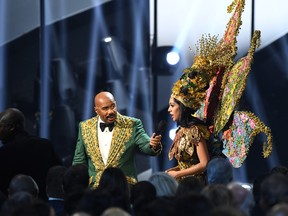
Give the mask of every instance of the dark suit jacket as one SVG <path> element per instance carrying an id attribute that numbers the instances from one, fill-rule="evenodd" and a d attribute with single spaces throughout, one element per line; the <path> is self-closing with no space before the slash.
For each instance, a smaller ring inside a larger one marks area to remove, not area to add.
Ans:
<path id="1" fill-rule="evenodd" d="M 64 205 L 64 200 L 58 200 L 60 199 L 52 200 L 54 199 L 50 200 L 48 198 L 48 204 L 54 209 L 55 213 L 56 216 L 64 216 L 65 214 L 64 215 L 65 210 Z"/>
<path id="2" fill-rule="evenodd" d="M 29 175 L 35 180 L 39 187 L 39 194 L 40 198 L 47 199 L 46 194 L 46 182 L 46 176 L 48 169 L 52 166 L 61 164 L 59 157 L 55 153 L 52 143 L 47 139 L 41 138 L 34 136 L 30 135 L 26 132 L 22 132 L 17 134 L 13 139 L 6 143 L 0 149 L 0 190 L 7 194 L 7 190 L 11 179 L 14 176 L 18 174 L 24 174 Z"/>

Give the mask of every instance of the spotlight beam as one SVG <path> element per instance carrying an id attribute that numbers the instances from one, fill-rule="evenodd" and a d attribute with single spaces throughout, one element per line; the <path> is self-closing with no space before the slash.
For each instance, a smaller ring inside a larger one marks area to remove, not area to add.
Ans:
<path id="1" fill-rule="evenodd" d="M 40 3 L 40 100 L 39 98 L 40 103 L 39 108 L 40 106 L 40 113 L 39 136 L 43 137 L 44 138 L 49 138 L 49 121 L 50 101 L 50 88 L 49 84 L 50 76 L 49 70 L 50 56 L 50 48 L 49 33 L 45 20 L 46 22 L 45 4 L 45 0 L 41 0 Z"/>

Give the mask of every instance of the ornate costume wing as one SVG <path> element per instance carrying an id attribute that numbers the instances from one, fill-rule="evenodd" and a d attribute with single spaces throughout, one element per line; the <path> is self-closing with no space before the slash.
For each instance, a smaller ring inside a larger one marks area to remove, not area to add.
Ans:
<path id="1" fill-rule="evenodd" d="M 214 125 L 216 134 L 218 134 L 224 127 L 228 121 L 231 115 L 238 105 L 240 99 L 246 86 L 247 78 L 251 68 L 251 64 L 253 60 L 253 56 L 256 48 L 260 46 L 260 31 L 255 31 L 251 43 L 250 48 L 247 55 L 239 60 L 232 68 L 230 72 L 226 74 L 223 78 L 222 84 L 223 88 L 223 94 L 221 98 L 218 112 L 215 118 L 215 123 Z"/>
<path id="2" fill-rule="evenodd" d="M 260 31 L 255 31 L 251 43 L 247 56 L 240 59 L 233 67 L 226 77 L 223 77 L 223 94 L 221 98 L 219 109 L 215 119 L 215 134 L 219 133 L 225 129 L 222 128 L 230 128 L 223 132 L 222 140 L 223 144 L 223 152 L 229 159 L 232 165 L 236 168 L 240 167 L 246 158 L 250 147 L 253 142 L 256 135 L 262 132 L 266 134 L 267 138 L 267 144 L 264 143 L 263 148 L 263 154 L 265 159 L 272 153 L 272 137 L 270 129 L 257 117 L 252 112 L 239 112 L 235 111 L 239 103 L 241 97 L 246 86 L 247 80 L 255 50 L 260 44 Z"/>
<path id="3" fill-rule="evenodd" d="M 255 136 L 262 132 L 267 136 L 267 143 L 263 143 L 263 155 L 265 159 L 271 154 L 272 150 L 272 137 L 270 129 L 256 116 L 252 112 L 239 111 L 235 111 L 232 119 L 232 123 L 229 129 L 225 131 L 222 137 L 223 145 L 224 148 L 222 152 L 228 157 L 233 167 L 238 168 L 240 167 L 246 158 L 250 147 L 254 140 Z"/>
<path id="4" fill-rule="evenodd" d="M 216 76 L 214 76 L 210 83 L 205 100 L 202 104 L 199 110 L 195 113 L 195 116 L 205 121 L 209 124 L 213 124 L 215 115 L 219 106 L 219 101 L 221 97 L 221 93 L 222 81 L 224 75 L 230 70 L 233 65 L 233 60 L 237 53 L 237 45 L 236 47 L 237 42 L 236 37 L 238 36 L 240 27 L 242 23 L 241 18 L 242 12 L 244 11 L 245 1 L 243 0 L 235 0 L 227 7 L 227 12 L 230 13 L 235 9 L 233 14 L 228 23 L 223 37 L 217 45 L 216 49 L 218 54 L 226 54 L 225 58 L 221 59 L 217 62 L 219 65 L 217 69 Z"/>

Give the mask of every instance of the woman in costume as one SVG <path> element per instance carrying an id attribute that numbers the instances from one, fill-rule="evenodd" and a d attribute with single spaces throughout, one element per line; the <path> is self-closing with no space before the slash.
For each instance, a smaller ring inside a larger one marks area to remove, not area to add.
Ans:
<path id="1" fill-rule="evenodd" d="M 170 148 L 169 155 L 170 161 L 174 156 L 178 162 L 178 166 L 172 168 L 166 171 L 170 175 L 178 180 L 188 176 L 197 176 L 201 181 L 205 182 L 205 176 L 204 172 L 206 168 L 209 158 L 208 149 L 207 145 L 210 135 L 208 128 L 203 121 L 193 116 L 195 112 L 197 107 L 197 103 L 193 103 L 193 95 L 189 95 L 189 89 L 182 86 L 180 91 L 176 85 L 170 98 L 168 111 L 172 117 L 173 121 L 177 122 L 178 128 L 176 135 Z M 184 79 L 183 81 L 188 83 L 188 79 Z M 203 90 L 206 91 L 205 87 Z M 181 80 L 178 82 L 182 82 Z"/>
<path id="2" fill-rule="evenodd" d="M 251 112 L 245 111 L 237 111 L 237 106 L 245 88 L 256 48 L 260 46 L 260 31 L 256 30 L 253 35 L 247 55 L 234 62 L 234 58 L 237 53 L 236 38 L 238 34 L 242 23 L 241 19 L 241 15 L 244 10 L 245 0 L 233 0 L 226 10 L 230 13 L 235 10 L 226 27 L 226 30 L 221 40 L 218 40 L 217 36 L 203 35 L 198 44 L 194 61 L 191 67 L 184 69 L 182 76 L 174 84 L 169 102 L 169 107 L 168 111 L 173 119 L 179 126 L 169 152 L 169 159 L 176 158 L 178 165 L 165 171 L 178 180 L 187 176 L 199 176 L 203 179 L 205 171 L 209 158 L 219 155 L 225 155 L 229 160 L 234 168 L 239 168 L 243 163 L 247 156 L 250 147 L 256 135 L 260 133 L 265 133 L 267 137 L 267 142 L 263 146 L 263 155 L 265 159 L 272 153 L 272 137 L 270 128 L 265 125 L 258 117 Z"/>

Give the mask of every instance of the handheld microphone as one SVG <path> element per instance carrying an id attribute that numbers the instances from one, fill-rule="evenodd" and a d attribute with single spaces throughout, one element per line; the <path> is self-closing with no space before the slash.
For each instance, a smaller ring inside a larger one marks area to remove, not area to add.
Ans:
<path id="1" fill-rule="evenodd" d="M 163 131 L 167 124 L 167 122 L 163 120 L 161 120 L 158 124 L 156 131 L 154 132 L 155 134 L 155 136 L 160 135 Z"/>

